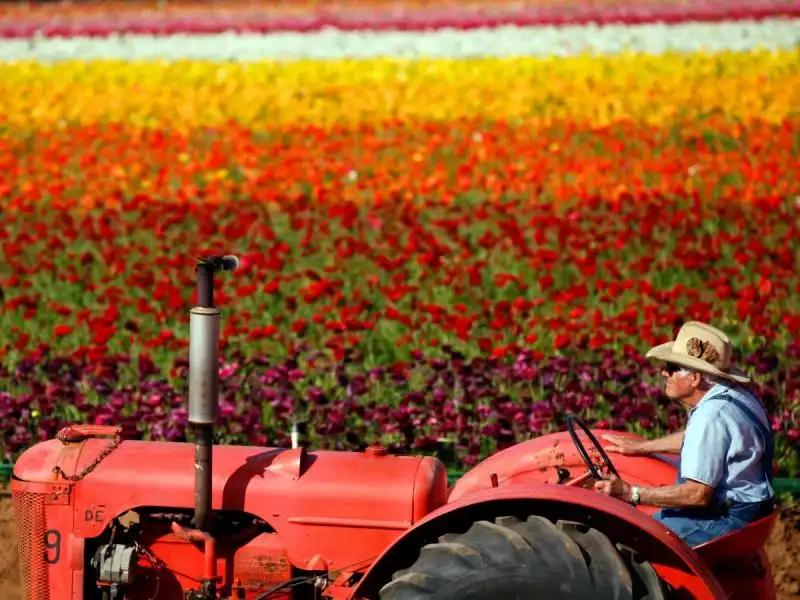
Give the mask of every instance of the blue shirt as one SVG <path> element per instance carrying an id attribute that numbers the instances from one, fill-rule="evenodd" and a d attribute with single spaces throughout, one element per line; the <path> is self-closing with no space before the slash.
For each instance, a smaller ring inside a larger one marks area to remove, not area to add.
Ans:
<path id="1" fill-rule="evenodd" d="M 767 444 L 773 444 L 771 427 L 764 409 L 758 399 L 742 386 L 718 384 L 712 388 L 690 412 L 680 454 L 679 475 L 681 480 L 690 479 L 704 483 L 715 488 L 715 502 L 722 503 L 729 500 L 735 502 L 757 502 L 771 498 L 774 494 L 771 482 L 772 461 Z M 752 414 L 746 414 L 731 398 L 746 406 Z M 752 419 L 757 418 L 763 428 L 756 425 Z"/>

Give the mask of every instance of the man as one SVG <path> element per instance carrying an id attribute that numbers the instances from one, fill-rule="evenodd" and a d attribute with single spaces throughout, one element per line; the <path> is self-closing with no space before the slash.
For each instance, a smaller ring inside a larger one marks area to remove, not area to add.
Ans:
<path id="1" fill-rule="evenodd" d="M 769 420 L 759 400 L 742 385 L 750 379 L 731 365 L 732 342 L 724 332 L 708 324 L 692 321 L 683 325 L 675 340 L 652 348 L 646 356 L 664 363 L 661 372 L 665 379 L 665 392 L 669 398 L 687 407 L 689 416 L 685 430 L 656 440 L 637 442 L 615 436 L 603 436 L 613 444 L 605 450 L 631 456 L 664 453 L 679 453 L 678 480 L 674 485 L 658 487 L 635 487 L 615 477 L 595 483 L 596 490 L 634 504 L 642 503 L 663 508 L 653 516 L 693 547 L 740 528 L 772 512 L 775 506 L 772 476 L 774 441 Z"/>

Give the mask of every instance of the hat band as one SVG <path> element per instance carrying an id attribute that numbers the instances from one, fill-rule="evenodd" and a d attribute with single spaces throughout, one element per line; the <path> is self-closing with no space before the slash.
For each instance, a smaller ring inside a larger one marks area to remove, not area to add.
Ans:
<path id="1" fill-rule="evenodd" d="M 709 341 L 704 341 L 696 337 L 692 337 L 686 341 L 686 352 L 688 356 L 701 360 L 721 370 L 725 370 L 726 366 L 716 347 Z"/>

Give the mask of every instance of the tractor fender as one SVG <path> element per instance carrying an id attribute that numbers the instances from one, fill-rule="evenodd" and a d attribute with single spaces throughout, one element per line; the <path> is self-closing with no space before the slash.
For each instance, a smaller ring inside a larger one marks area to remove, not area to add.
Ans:
<path id="1" fill-rule="evenodd" d="M 551 519 L 581 522 L 599 530 L 612 538 L 616 542 L 629 547 L 639 553 L 643 560 L 650 562 L 661 577 L 672 586 L 685 590 L 690 598 L 698 600 L 724 600 L 727 596 L 711 570 L 687 544 L 664 526 L 644 512 L 621 501 L 587 489 L 546 484 L 516 484 L 477 492 L 448 503 L 427 515 L 394 541 L 373 563 L 353 591 L 351 599 L 377 599 L 379 587 L 391 580 L 392 574 L 411 565 L 424 545 L 437 542 L 440 535 L 465 532 L 474 521 L 490 520 L 503 515 L 540 515 Z"/>

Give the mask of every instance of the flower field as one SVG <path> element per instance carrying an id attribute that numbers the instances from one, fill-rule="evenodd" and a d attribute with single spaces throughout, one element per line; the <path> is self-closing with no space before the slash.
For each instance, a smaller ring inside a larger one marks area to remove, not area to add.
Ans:
<path id="1" fill-rule="evenodd" d="M 184 440 L 187 432 L 188 311 L 194 300 L 194 258 L 205 253 L 236 253 L 246 258 L 244 272 L 219 277 L 216 301 L 223 310 L 221 390 L 222 442 L 288 446 L 292 420 L 300 421 L 313 447 L 359 448 L 378 441 L 398 452 L 434 452 L 443 438 L 455 442 L 455 467 L 471 466 L 488 453 L 533 435 L 561 428 L 571 411 L 590 423 L 655 435 L 681 427 L 685 412 L 664 398 L 657 370 L 642 358 L 648 347 L 671 337 L 685 320 L 708 320 L 728 331 L 771 414 L 777 445 L 776 475 L 800 477 L 800 67 L 800 20 L 742 21 L 729 14 L 726 22 L 618 24 L 625 37 L 601 26 L 540 29 L 533 25 L 413 32 L 287 32 L 280 42 L 266 34 L 207 33 L 206 42 L 168 35 L 93 37 L 75 25 L 76 36 L 29 43 L 10 34 L 0 41 L 0 414 L 4 416 L 0 448 L 7 462 L 37 440 L 50 437 L 68 420 L 123 424 L 126 437 Z M 651 11 L 675 10 L 678 3 L 660 2 Z"/>

